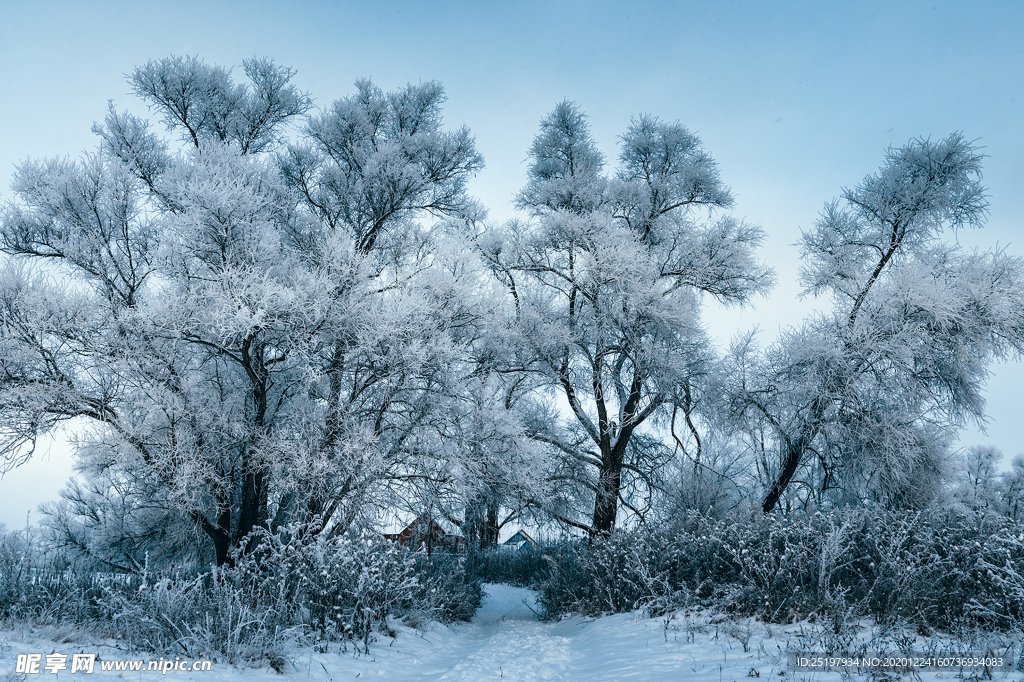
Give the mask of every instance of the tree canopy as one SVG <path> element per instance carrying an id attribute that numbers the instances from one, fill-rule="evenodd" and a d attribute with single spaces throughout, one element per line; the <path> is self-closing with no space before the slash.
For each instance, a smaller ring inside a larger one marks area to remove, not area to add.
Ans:
<path id="1" fill-rule="evenodd" d="M 748 306 L 770 291 L 775 273 L 757 256 L 766 232 L 729 214 L 734 198 L 700 139 L 680 123 L 638 114 L 620 137 L 616 168 L 610 171 L 579 105 L 563 100 L 543 119 L 528 152 L 527 182 L 514 197 L 520 218 L 498 225 L 469 194 L 467 183 L 484 165 L 469 129 L 445 127 L 443 86 L 431 81 L 385 92 L 368 80 L 356 80 L 353 93 L 320 108 L 292 83 L 295 72 L 264 58 L 243 61 L 244 78 L 195 58 L 170 57 L 135 68 L 128 83 L 166 130 L 112 106 L 94 129 L 100 148 L 77 159 L 29 160 L 18 166 L 0 222 L 0 247 L 8 257 L 0 276 L 0 457 L 7 468 L 27 459 L 39 437 L 74 419 L 79 476 L 48 511 L 48 523 L 64 541 L 111 565 L 135 571 L 147 556 L 231 563 L 251 533 L 331 535 L 402 513 L 454 523 L 479 546 L 494 545 L 501 527 L 515 519 L 559 524 L 601 539 L 621 524 L 664 518 L 692 505 L 776 508 L 873 503 L 894 507 L 924 507 L 956 479 L 966 504 L 1016 511 L 1014 478 L 987 498 L 976 489 L 996 481 L 987 450 L 960 465 L 950 443 L 966 420 L 984 421 L 982 391 L 990 363 L 1024 352 L 1024 262 L 1004 250 L 970 252 L 942 240 L 947 231 L 982 225 L 988 211 L 978 147 L 959 134 L 888 149 L 881 169 L 828 203 L 801 241 L 804 295 L 826 297 L 832 307 L 760 348 L 753 332 L 717 349 L 700 321 L 704 301 Z"/>

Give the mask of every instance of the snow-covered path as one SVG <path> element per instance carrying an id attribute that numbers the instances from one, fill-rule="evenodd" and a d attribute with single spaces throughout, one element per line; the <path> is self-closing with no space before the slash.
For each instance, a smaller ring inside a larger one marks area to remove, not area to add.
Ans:
<path id="1" fill-rule="evenodd" d="M 499 679 L 524 680 L 552 680 L 563 679 L 571 664 L 572 650 L 569 638 L 552 634 L 550 624 L 538 622 L 533 609 L 533 594 L 527 590 L 503 585 L 487 585 L 485 598 L 472 622 L 458 628 L 459 637 L 450 639 L 442 647 L 445 651 L 437 651 L 444 670 L 431 670 L 426 666 L 418 671 L 409 671 L 409 679 L 465 681 Z"/>
<path id="2" fill-rule="evenodd" d="M 484 601 L 471 623 L 434 628 L 424 634 L 406 630 L 392 642 L 379 641 L 371 650 L 370 658 L 339 657 L 332 660 L 340 668 L 334 679 L 364 678 L 401 681 L 458 682 L 509 680 L 528 682 L 546 680 L 582 681 L 619 680 L 661 681 L 695 679 L 719 680 L 719 662 L 730 659 L 724 652 L 733 647 L 742 652 L 739 641 L 726 642 L 712 651 L 681 641 L 659 621 L 624 613 L 599 619 L 572 618 L 559 622 L 539 622 L 536 617 L 533 592 L 505 585 L 486 585 Z M 771 664 L 764 666 L 766 673 L 772 670 Z M 705 659 L 714 656 L 714 665 Z"/>
<path id="3" fill-rule="evenodd" d="M 223 663 L 213 664 L 211 671 L 198 673 L 171 671 L 164 675 L 157 671 L 118 672 L 97 670 L 84 679 L 111 680 L 148 680 L 165 679 L 239 682 L 243 680 L 373 680 L 401 682 L 515 681 L 556 680 L 568 682 L 641 681 L 646 682 L 738 681 L 752 678 L 814 682 L 840 682 L 841 673 L 795 673 L 786 671 L 786 648 L 807 649 L 810 626 L 805 623 L 779 627 L 699 613 L 677 613 L 668 618 L 653 619 L 637 614 L 618 614 L 595 619 L 573 617 L 557 622 L 539 622 L 532 609 L 534 594 L 528 590 L 502 585 L 486 585 L 484 602 L 471 622 L 447 626 L 433 624 L 421 632 L 395 622 L 398 637 L 379 636 L 367 655 L 342 652 L 316 653 L 307 648 L 290 651 L 288 669 L 281 675 L 268 668 L 242 669 Z M 79 673 L 13 675 L 17 654 L 98 652 L 107 661 L 137 658 L 110 646 L 92 645 L 63 638 L 56 633 L 28 632 L 0 632 L 0 680 L 82 679 Z M 924 673 L 914 679 L 939 681 L 955 677 L 951 673 Z M 1022 682 L 1020 673 L 996 673 L 995 679 Z"/>
<path id="4" fill-rule="evenodd" d="M 712 626 L 706 634 L 686 633 L 679 623 L 646 618 L 636 614 L 619 614 L 596 619 L 573 617 L 557 622 L 537 621 L 533 592 L 525 589 L 493 584 L 484 586 L 485 597 L 472 622 L 448 627 L 436 626 L 424 634 L 405 629 L 394 641 L 381 640 L 372 648 L 370 657 L 332 657 L 332 662 L 322 661 L 336 679 L 369 679 L 417 682 L 446 682 L 508 680 L 527 682 L 546 680 L 573 682 L 629 681 L 664 682 L 686 680 L 739 680 L 748 675 L 770 677 L 784 670 L 785 659 L 768 655 L 767 648 L 758 652 L 748 645 L 744 653 L 743 636 L 736 637 L 729 626 Z"/>

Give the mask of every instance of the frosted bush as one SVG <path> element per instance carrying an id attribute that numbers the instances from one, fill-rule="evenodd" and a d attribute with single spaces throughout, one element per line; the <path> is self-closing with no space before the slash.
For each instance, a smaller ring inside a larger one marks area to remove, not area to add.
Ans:
<path id="1" fill-rule="evenodd" d="M 692 514 L 669 528 L 626 531 L 594 544 L 564 544 L 543 549 L 548 564 L 539 580 L 542 604 L 552 617 L 571 612 L 594 614 L 646 608 L 655 612 L 699 603 L 707 608 L 756 617 L 769 622 L 822 621 L 834 635 L 840 636 L 854 619 L 867 615 L 882 624 L 911 623 L 923 630 L 970 627 L 1004 630 L 1020 628 L 1024 620 L 1024 527 L 1008 519 L 970 512 L 943 510 L 915 513 L 862 509 L 791 517 L 757 515 L 716 521 Z"/>
<path id="2" fill-rule="evenodd" d="M 479 581 L 467 578 L 463 557 L 440 553 L 410 552 L 370 531 L 329 538 L 307 534 L 301 526 L 290 526 L 278 535 L 263 530 L 248 536 L 235 553 L 233 564 L 199 573 L 180 568 L 151 568 L 147 563 L 134 575 L 97 571 L 95 566 L 69 563 L 59 552 L 42 548 L 19 532 L 0 536 L 0 618 L 23 622 L 75 624 L 96 627 L 135 650 L 188 655 L 228 661 L 263 661 L 281 670 L 289 641 L 308 641 L 323 649 L 335 641 L 346 647 L 353 643 L 365 651 L 376 632 L 390 632 L 389 619 L 405 617 L 415 623 L 469 619 L 480 602 Z"/>

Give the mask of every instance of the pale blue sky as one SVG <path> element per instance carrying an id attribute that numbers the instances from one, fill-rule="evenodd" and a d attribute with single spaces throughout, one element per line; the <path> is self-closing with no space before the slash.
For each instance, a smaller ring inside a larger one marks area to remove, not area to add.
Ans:
<path id="1" fill-rule="evenodd" d="M 298 69 L 295 82 L 322 106 L 351 92 L 354 78 L 369 76 L 385 90 L 421 80 L 440 80 L 447 89 L 446 122 L 469 125 L 488 164 L 470 187 L 498 219 L 512 215 L 511 197 L 524 184 L 526 151 L 541 117 L 564 97 L 577 102 L 590 116 L 593 132 L 610 160 L 616 158 L 615 141 L 632 116 L 643 112 L 682 122 L 701 136 L 737 197 L 736 214 L 767 229 L 771 242 L 763 255 L 779 272 L 779 285 L 769 300 L 744 313 L 708 311 L 712 331 L 721 338 L 758 323 L 767 343 L 781 326 L 796 324 L 808 311 L 808 303 L 794 303 L 798 230 L 811 226 L 823 203 L 879 167 L 885 148 L 919 136 L 941 137 L 958 130 L 985 147 L 985 182 L 990 189 L 991 217 L 985 230 L 959 235 L 962 243 L 987 247 L 997 243 L 1024 255 L 1024 240 L 1017 239 L 1024 215 L 1024 99 L 1024 2 L 632 2 L 286 2 L 60 2 L 0 0 L 0 200 L 9 200 L 9 179 L 15 164 L 29 156 L 76 155 L 96 144 L 88 128 L 104 115 L 107 100 L 139 110 L 122 76 L 141 62 L 171 55 L 197 55 L 212 63 L 235 65 L 255 54 Z M 995 367 L 988 393 L 991 422 L 988 435 L 966 432 L 962 444 L 992 443 L 1009 455 L 1024 451 L 1020 413 L 1024 368 L 1015 364 Z M 67 474 L 65 447 L 55 447 L 51 456 L 0 480 L 0 523 L 23 525 L 26 509 L 56 493 Z"/>

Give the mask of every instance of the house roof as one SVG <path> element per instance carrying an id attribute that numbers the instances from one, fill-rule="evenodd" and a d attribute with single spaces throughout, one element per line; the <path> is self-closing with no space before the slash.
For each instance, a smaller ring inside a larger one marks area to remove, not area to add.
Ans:
<path id="1" fill-rule="evenodd" d="M 527 542 L 532 546 L 536 546 L 536 543 L 525 530 L 520 529 L 515 533 L 503 544 L 516 544 L 522 542 Z"/>
<path id="2" fill-rule="evenodd" d="M 401 522 L 397 521 L 386 526 L 384 530 L 384 535 L 398 535 L 408 530 L 412 530 L 415 525 L 426 525 L 427 519 L 422 515 L 414 518 L 410 521 L 406 522 Z M 463 536 L 461 530 L 453 523 L 445 519 L 436 517 L 430 520 L 441 532 L 448 536 L 459 537 Z"/>

